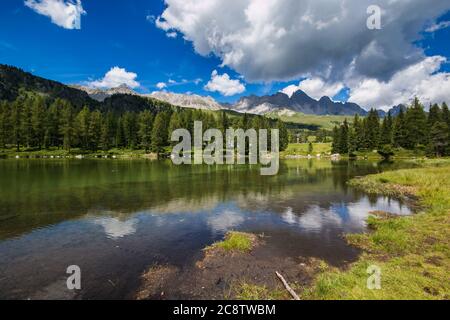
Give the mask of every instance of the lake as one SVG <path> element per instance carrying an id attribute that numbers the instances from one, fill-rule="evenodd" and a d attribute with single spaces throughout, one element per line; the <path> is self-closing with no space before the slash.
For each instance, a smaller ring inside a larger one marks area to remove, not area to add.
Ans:
<path id="1" fill-rule="evenodd" d="M 407 166 L 401 163 L 380 163 L 365 161 L 294 160 L 282 161 L 278 176 L 260 176 L 259 166 L 174 166 L 169 161 L 121 160 L 0 160 L 0 299 L 127 299 L 132 297 L 139 284 L 141 274 L 151 265 L 168 263 L 181 268 L 190 268 L 200 256 L 203 248 L 223 238 L 226 232 L 232 230 L 263 234 L 280 255 L 315 257 L 337 266 L 356 259 L 359 252 L 345 243 L 342 234 L 366 232 L 366 217 L 371 211 L 380 210 L 402 215 L 411 214 L 411 210 L 401 202 L 383 197 L 369 196 L 346 185 L 351 178 Z M 82 271 L 82 290 L 77 293 L 66 289 L 66 268 L 71 265 L 79 265 Z"/>

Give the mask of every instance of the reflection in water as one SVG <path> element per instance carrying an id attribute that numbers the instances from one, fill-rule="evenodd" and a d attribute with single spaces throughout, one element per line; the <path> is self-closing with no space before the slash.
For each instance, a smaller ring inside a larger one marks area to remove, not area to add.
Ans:
<path id="1" fill-rule="evenodd" d="M 135 219 L 131 219 L 126 221 L 121 221 L 116 218 L 101 218 L 93 220 L 93 223 L 99 225 L 103 227 L 106 234 L 110 239 L 116 240 L 132 234 L 136 233 L 137 223 L 139 222 Z"/>
<path id="2" fill-rule="evenodd" d="M 237 211 L 234 211 L 227 209 L 223 210 L 218 213 L 214 214 L 207 218 L 207 222 L 209 227 L 210 227 L 212 232 L 216 233 L 220 232 L 225 234 L 228 230 L 232 230 L 240 226 L 245 220 L 241 212 Z"/>
<path id="3" fill-rule="evenodd" d="M 204 247 L 220 239 L 229 230 L 263 233 L 268 236 L 268 243 L 280 257 L 310 256 L 320 258 L 336 265 L 356 258 L 358 251 L 348 247 L 342 237 L 345 232 L 364 232 L 369 211 L 381 210 L 399 214 L 410 214 L 409 209 L 397 201 L 382 197 L 370 196 L 348 187 L 347 182 L 351 178 L 403 166 L 403 164 L 379 164 L 370 162 L 286 161 L 281 163 L 279 176 L 261 177 L 258 166 L 173 166 L 168 162 L 127 161 L 0 161 L 0 291 L 0 298 L 12 298 L 67 297 L 58 284 L 64 276 L 67 266 L 75 264 L 82 267 L 85 285 L 77 298 L 128 298 L 139 283 L 139 274 L 153 263 L 168 263 L 184 267 L 192 265 Z"/>

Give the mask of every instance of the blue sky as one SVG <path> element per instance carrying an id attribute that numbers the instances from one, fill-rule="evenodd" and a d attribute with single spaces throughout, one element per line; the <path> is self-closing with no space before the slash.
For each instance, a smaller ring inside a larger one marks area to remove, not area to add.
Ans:
<path id="1" fill-rule="evenodd" d="M 281 74 L 278 70 L 264 70 L 263 76 L 243 63 L 221 63 L 226 59 L 220 49 L 215 48 L 206 54 L 193 47 L 203 40 L 179 20 L 161 19 L 167 22 L 168 26 L 158 26 L 155 20 L 164 12 L 181 5 L 179 1 L 138 0 L 111 0 L 107 1 L 89 0 L 82 0 L 82 7 L 87 14 L 81 16 L 81 29 L 68 29 L 53 23 L 50 18 L 25 5 L 23 0 L 0 1 L 0 63 L 17 66 L 40 76 L 69 84 L 85 84 L 92 81 L 101 80 L 110 69 L 116 66 L 137 74 L 136 80 L 140 85 L 136 91 L 145 92 L 156 91 L 158 82 L 167 84 L 165 90 L 182 93 L 189 92 L 205 95 L 210 95 L 220 101 L 236 101 L 240 96 L 253 94 L 260 95 L 275 93 L 290 85 L 298 85 L 299 81 L 306 78 L 299 72 L 297 76 Z M 450 58 L 450 28 L 445 27 L 432 33 L 424 31 L 422 39 L 416 41 L 416 45 L 426 50 L 424 57 L 440 56 Z M 220 76 L 226 73 L 232 79 L 245 85 L 245 92 L 230 96 L 225 96 L 218 92 L 207 91 L 205 87 L 215 69 Z M 338 100 L 348 100 L 350 93 L 347 84 L 334 97 Z M 441 13 L 434 23 L 445 22 L 450 19 L 450 14 L 439 9 Z M 450 69 L 448 63 L 442 62 L 434 73 L 447 73 Z M 247 48 L 249 57 L 248 62 L 260 58 Z M 174 31 L 178 33 L 176 38 L 171 38 L 167 35 Z M 337 76 L 331 82 L 340 82 L 341 78 Z M 402 71 L 399 66 L 392 73 Z M 191 41 L 184 40 L 182 36 L 187 36 Z M 311 74 L 311 70 L 306 70 L 305 74 Z M 38 3 L 43 0 L 32 0 Z M 270 65 L 270 60 L 265 65 Z"/>

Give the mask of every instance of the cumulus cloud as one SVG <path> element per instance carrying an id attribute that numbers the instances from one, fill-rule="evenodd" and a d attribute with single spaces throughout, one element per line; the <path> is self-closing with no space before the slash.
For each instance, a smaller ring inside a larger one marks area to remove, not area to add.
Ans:
<path id="1" fill-rule="evenodd" d="M 81 16 L 87 13 L 82 6 L 81 0 L 25 0 L 24 4 L 39 14 L 50 17 L 52 22 L 57 25 L 66 29 L 81 29 Z"/>
<path id="2" fill-rule="evenodd" d="M 114 67 L 109 71 L 107 72 L 103 78 L 89 83 L 89 87 L 100 88 L 115 88 L 121 85 L 126 85 L 131 88 L 136 88 L 140 86 L 140 83 L 136 81 L 137 75 L 136 73 L 126 71 L 124 68 Z"/>
<path id="3" fill-rule="evenodd" d="M 204 88 L 205 90 L 213 92 L 218 92 L 225 96 L 231 96 L 242 93 L 246 90 L 245 85 L 238 80 L 232 80 L 229 75 L 225 72 L 222 76 L 218 74 L 217 70 L 214 70 L 211 75 L 211 79 Z"/>
<path id="4" fill-rule="evenodd" d="M 318 100 L 324 96 L 333 97 L 339 93 L 345 87 L 344 84 L 340 82 L 336 83 L 327 83 L 323 80 L 319 78 L 311 78 L 313 79 L 308 79 L 301 81 L 299 85 L 291 85 L 280 91 L 291 97 L 296 91 L 301 90 L 313 98 Z"/>
<path id="5" fill-rule="evenodd" d="M 182 34 L 187 41 L 191 41 L 197 53 L 206 56 L 212 53 L 219 57 L 223 63 L 243 75 L 249 81 L 293 80 L 300 78 L 312 78 L 321 77 L 333 82 L 341 81 L 350 68 L 357 75 L 382 81 L 388 80 L 397 72 L 424 59 L 424 51 L 413 43 L 419 39 L 424 28 L 450 9 L 450 2 L 439 0 L 413 0 L 405 1 L 377 0 L 376 4 L 382 8 L 382 30 L 368 30 L 367 25 L 367 8 L 374 3 L 373 0 L 284 0 L 210 0 L 206 1 L 190 0 L 165 0 L 166 8 L 156 22 L 156 26 L 167 32 L 177 31 Z"/>
<path id="6" fill-rule="evenodd" d="M 166 88 L 167 86 L 167 84 L 163 82 L 160 82 L 156 84 L 156 87 L 160 90 L 162 90 Z"/>
<path id="7" fill-rule="evenodd" d="M 410 102 L 416 95 L 427 106 L 434 103 L 441 103 L 445 101 L 450 101 L 450 73 L 446 72 L 437 72 L 441 67 L 442 64 L 447 62 L 446 58 L 439 56 L 429 57 L 398 72 L 388 81 L 383 82 L 375 79 L 363 79 L 350 81 L 348 85 L 350 89 L 350 96 L 349 100 L 367 108 L 381 108 L 386 110 L 393 106 Z"/>

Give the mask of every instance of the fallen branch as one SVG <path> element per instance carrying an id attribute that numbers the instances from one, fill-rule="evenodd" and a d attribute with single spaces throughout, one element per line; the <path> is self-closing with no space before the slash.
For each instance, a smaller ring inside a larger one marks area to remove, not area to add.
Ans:
<path id="1" fill-rule="evenodd" d="M 277 277 L 281 280 L 286 289 L 294 299 L 295 300 L 300 300 L 299 296 L 296 293 L 289 285 L 285 279 L 280 273 L 276 272 Z"/>

